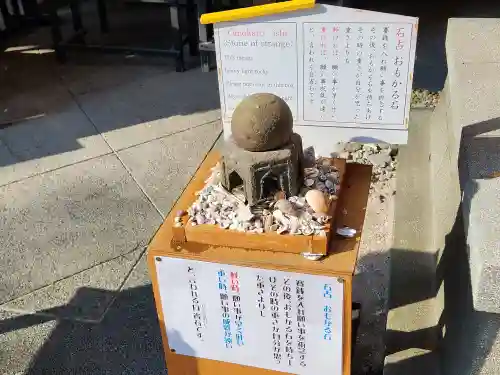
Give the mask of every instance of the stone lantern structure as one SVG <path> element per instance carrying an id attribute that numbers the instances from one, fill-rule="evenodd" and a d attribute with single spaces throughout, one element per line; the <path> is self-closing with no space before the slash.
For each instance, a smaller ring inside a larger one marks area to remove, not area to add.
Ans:
<path id="1" fill-rule="evenodd" d="M 251 95 L 242 100 L 233 112 L 231 124 L 232 135 L 225 143 L 223 154 L 223 186 L 230 191 L 235 188 L 242 185 L 247 202 L 251 206 L 263 200 L 273 197 L 277 192 L 281 191 L 288 197 L 297 194 L 302 186 L 303 174 L 303 153 L 301 137 L 293 132 L 293 117 L 291 111 L 286 102 L 276 95 L 265 93 Z"/>

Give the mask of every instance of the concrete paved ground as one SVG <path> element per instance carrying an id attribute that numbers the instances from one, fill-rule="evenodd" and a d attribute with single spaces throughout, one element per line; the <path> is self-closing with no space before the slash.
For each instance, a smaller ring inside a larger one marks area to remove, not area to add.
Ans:
<path id="1" fill-rule="evenodd" d="M 145 263 L 145 247 L 206 154 L 213 146 L 221 131 L 216 75 L 194 70 L 181 74 L 173 72 L 171 60 L 164 60 L 160 66 L 139 60 L 132 63 L 116 58 L 100 63 L 56 65 L 52 55 L 3 53 L 0 60 L 0 374 L 163 374 L 165 368 L 149 279 Z"/>

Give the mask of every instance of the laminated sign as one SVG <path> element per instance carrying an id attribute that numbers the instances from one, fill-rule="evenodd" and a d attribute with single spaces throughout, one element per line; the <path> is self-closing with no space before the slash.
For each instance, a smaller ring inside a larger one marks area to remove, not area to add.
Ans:
<path id="1" fill-rule="evenodd" d="M 417 18 L 325 5 L 317 5 L 309 9 L 215 24 L 215 39 L 221 106 L 225 137 L 229 137 L 232 112 L 241 100 L 252 93 L 267 92 L 276 94 L 287 102 L 293 113 L 296 132 L 302 136 L 305 146 L 314 146 L 318 154 L 330 155 L 333 143 L 348 141 L 406 143 L 418 22 Z"/>
<path id="2" fill-rule="evenodd" d="M 295 273 L 206 262 L 178 258 L 162 257 L 155 264 L 169 347 L 178 354 L 295 374 L 320 375 L 342 375 L 342 357 L 344 284 L 335 277 Z"/>

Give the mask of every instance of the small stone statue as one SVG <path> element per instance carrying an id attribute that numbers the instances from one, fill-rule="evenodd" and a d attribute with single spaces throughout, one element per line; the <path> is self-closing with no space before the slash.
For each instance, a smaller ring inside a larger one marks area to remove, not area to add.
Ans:
<path id="1" fill-rule="evenodd" d="M 223 158 L 223 186 L 231 192 L 234 188 L 243 187 L 243 191 L 248 204 L 252 206 L 263 200 L 271 198 L 281 191 L 288 198 L 297 194 L 302 184 L 303 164 L 303 154 L 301 137 L 293 132 L 293 117 L 290 109 L 284 100 L 275 95 L 267 93 L 261 93 L 248 96 L 240 102 L 233 112 L 231 126 L 232 134 L 225 144 Z"/>

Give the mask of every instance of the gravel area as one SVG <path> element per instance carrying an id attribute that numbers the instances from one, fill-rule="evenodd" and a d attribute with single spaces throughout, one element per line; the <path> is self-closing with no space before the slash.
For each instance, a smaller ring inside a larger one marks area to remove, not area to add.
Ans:
<path id="1" fill-rule="evenodd" d="M 437 104 L 439 100 L 440 94 L 439 92 L 431 92 L 427 90 L 419 89 L 413 89 L 411 97 L 411 108 L 434 108 Z"/>

